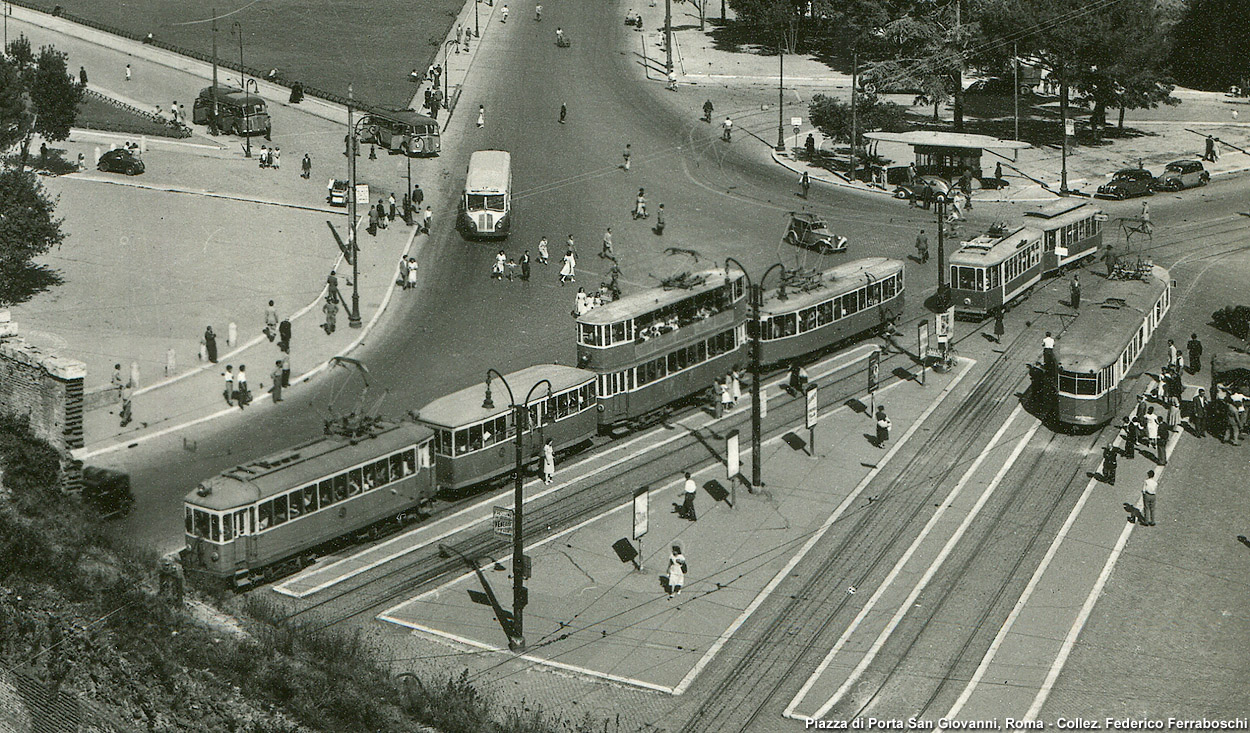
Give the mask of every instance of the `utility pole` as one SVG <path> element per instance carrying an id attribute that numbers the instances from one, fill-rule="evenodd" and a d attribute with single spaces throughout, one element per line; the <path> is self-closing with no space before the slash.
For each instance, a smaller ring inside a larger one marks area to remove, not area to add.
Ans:
<path id="1" fill-rule="evenodd" d="M 352 272 L 352 300 L 350 312 L 348 313 L 349 327 L 356 328 L 363 327 L 359 307 L 358 278 L 358 263 L 359 251 L 357 237 L 356 153 L 357 144 L 353 116 L 354 100 L 352 84 L 348 86 L 348 139 L 347 152 L 349 163 L 349 232 Z"/>
<path id="2" fill-rule="evenodd" d="M 1066 78 L 1061 80 L 1061 84 L 1060 88 L 1061 94 L 1060 104 L 1061 120 L 1061 184 L 1060 191 L 1061 195 L 1068 195 L 1068 180 L 1066 163 L 1068 152 L 1067 117 L 1068 87 Z"/>
<path id="3" fill-rule="evenodd" d="M 784 133 L 784 120 L 783 116 L 784 96 L 783 86 L 784 82 L 784 34 L 779 40 L 778 48 L 779 64 L 778 107 L 778 114 L 777 143 L 774 149 L 778 152 L 785 152 Z"/>
<path id="4" fill-rule="evenodd" d="M 674 68 L 672 50 L 672 36 L 671 13 L 671 0 L 665 0 L 665 36 L 666 58 L 666 81 L 673 72 Z"/>
<path id="5" fill-rule="evenodd" d="M 1014 79 L 1013 83 L 1014 91 L 1014 140 L 1019 140 L 1019 126 L 1020 122 L 1019 103 L 1019 93 L 1020 89 L 1019 78 L 1019 61 L 1017 48 L 1017 44 L 1013 42 L 1013 59 Z"/>
<path id="6" fill-rule="evenodd" d="M 218 114 L 217 97 L 218 73 L 217 54 L 218 56 L 217 41 L 217 15 L 214 7 L 212 13 L 212 85 L 210 93 L 212 105 L 211 112 L 211 117 L 209 121 L 209 132 L 216 135 L 217 127 L 216 123 Z"/>
<path id="7" fill-rule="evenodd" d="M 944 252 L 944 238 L 946 223 L 945 211 L 948 200 L 945 194 L 938 194 L 935 198 L 935 205 L 937 213 L 937 257 L 938 277 L 937 304 L 939 311 L 945 311 L 950 305 L 950 290 L 947 280 L 947 271 Z"/>
<path id="8" fill-rule="evenodd" d="M 953 93 L 953 114 L 954 130 L 963 131 L 963 92 L 962 83 L 963 61 L 963 45 L 961 27 L 961 18 L 962 0 L 955 0 L 955 39 L 957 55 L 957 62 L 955 72 L 955 81 Z"/>
<path id="9" fill-rule="evenodd" d="M 850 145 L 850 159 L 849 164 L 850 176 L 852 183 L 856 178 L 856 170 L 857 166 L 856 155 L 857 131 L 857 91 L 858 83 L 857 64 L 858 56 L 856 51 L 853 56 L 851 103 L 852 127 Z"/>

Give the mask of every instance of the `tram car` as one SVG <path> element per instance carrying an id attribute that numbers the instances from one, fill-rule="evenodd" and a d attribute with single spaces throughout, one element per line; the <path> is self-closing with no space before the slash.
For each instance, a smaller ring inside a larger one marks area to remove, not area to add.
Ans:
<path id="1" fill-rule="evenodd" d="M 1098 207 L 1088 201 L 1076 199 L 1064 199 L 1024 213 L 1029 218 L 1028 226 L 1041 229 L 1043 242 L 1042 269 L 1044 275 L 1052 275 L 1096 254 L 1102 243 L 1102 226 L 1107 217 Z"/>
<path id="2" fill-rule="evenodd" d="M 1042 230 L 1031 227 L 1019 227 L 1009 231 L 994 228 L 988 233 L 964 242 L 949 258 L 949 279 L 952 303 L 957 316 L 981 321 L 996 308 L 1006 306 L 1039 282 L 1042 276 Z"/>
<path id="3" fill-rule="evenodd" d="M 708 389 L 714 380 L 729 373 L 745 354 L 747 303 L 745 277 L 740 273 L 730 275 L 724 270 L 711 270 L 670 279 L 665 285 L 629 295 L 583 314 L 577 321 L 577 365 L 598 375 L 599 428 L 606 431 L 640 421 L 659 409 Z"/>
<path id="4" fill-rule="evenodd" d="M 1119 386 L 1164 320 L 1170 309 L 1172 284 L 1168 270 L 1154 265 L 1145 279 L 1121 280 L 1100 280 L 1076 319 L 1062 334 L 1056 346 L 1055 400 L 1054 417 L 1060 423 L 1076 426 L 1101 426 L 1120 414 L 1124 396 Z"/>
<path id="5" fill-rule="evenodd" d="M 903 261 L 881 257 L 871 257 L 850 262 L 824 271 L 806 280 L 792 281 L 778 290 L 766 292 L 761 309 L 761 363 L 768 365 L 782 364 L 881 329 L 893 319 L 902 314 L 904 305 L 904 276 Z"/>
<path id="6" fill-rule="evenodd" d="M 187 571 L 241 589 L 303 567 L 342 539 L 379 534 L 388 524 L 402 524 L 417 517 L 418 508 L 434 496 L 434 480 L 430 454 L 435 432 L 412 421 L 374 418 L 333 426 L 325 436 L 231 469 L 205 481 L 185 497 L 185 545 L 181 560 Z"/>
<path id="7" fill-rule="evenodd" d="M 558 364 L 540 364 L 472 386 L 434 400 L 416 412 L 415 418 L 420 424 L 433 431 L 437 491 L 455 493 L 515 470 L 515 444 L 516 428 L 512 397 L 526 401 L 528 413 L 524 435 L 534 436 L 523 440 L 524 462 L 541 459 L 543 445 L 549 438 L 557 452 L 586 442 L 597 433 L 596 373 Z"/>

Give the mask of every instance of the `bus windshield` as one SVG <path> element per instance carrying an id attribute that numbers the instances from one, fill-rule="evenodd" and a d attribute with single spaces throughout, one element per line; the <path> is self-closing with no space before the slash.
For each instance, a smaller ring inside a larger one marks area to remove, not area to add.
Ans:
<path id="1" fill-rule="evenodd" d="M 470 210 L 476 210 L 505 211 L 505 197 L 501 194 L 466 194 L 466 208 Z"/>

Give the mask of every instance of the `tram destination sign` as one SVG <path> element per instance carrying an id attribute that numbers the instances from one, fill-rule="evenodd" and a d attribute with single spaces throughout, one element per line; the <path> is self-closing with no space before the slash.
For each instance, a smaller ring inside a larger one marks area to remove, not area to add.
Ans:
<path id="1" fill-rule="evenodd" d="M 514 516 L 514 511 L 512 508 L 498 507 L 494 507 L 492 521 L 494 534 L 504 537 L 511 538 L 513 534 Z"/>

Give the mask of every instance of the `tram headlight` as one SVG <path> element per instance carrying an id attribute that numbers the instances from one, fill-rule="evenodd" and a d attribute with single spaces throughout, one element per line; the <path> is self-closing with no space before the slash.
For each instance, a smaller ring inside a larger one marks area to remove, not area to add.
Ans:
<path id="1" fill-rule="evenodd" d="M 219 561 L 219 553 L 215 551 L 211 553 L 211 560 L 215 563 Z"/>
<path id="2" fill-rule="evenodd" d="M 967 305 L 971 305 L 971 301 L 970 298 L 966 297 L 964 300 L 964 304 Z"/>

